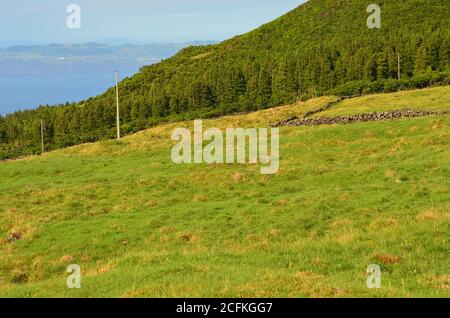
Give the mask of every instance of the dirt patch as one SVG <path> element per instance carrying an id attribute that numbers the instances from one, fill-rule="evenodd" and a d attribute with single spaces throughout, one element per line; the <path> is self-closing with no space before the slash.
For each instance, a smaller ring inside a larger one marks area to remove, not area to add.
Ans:
<path id="1" fill-rule="evenodd" d="M 7 236 L 6 241 L 6 242 L 11 243 L 15 241 L 17 241 L 21 239 L 22 237 L 22 233 L 17 231 L 13 232 L 12 232 Z"/>
<path id="2" fill-rule="evenodd" d="M 450 290 L 450 275 L 445 275 L 437 277 L 437 281 L 439 282 L 439 286 L 441 289 Z"/>
<path id="3" fill-rule="evenodd" d="M 73 260 L 73 256 L 69 255 L 65 255 L 63 256 L 62 256 L 60 260 L 63 264 L 67 264 L 72 262 Z"/>
<path id="4" fill-rule="evenodd" d="M 434 207 L 423 211 L 417 216 L 417 219 L 422 222 L 429 221 L 436 221 L 443 220 L 441 221 L 450 220 L 450 209 L 449 209 L 445 207 Z"/>
<path id="5" fill-rule="evenodd" d="M 395 264 L 399 263 L 401 259 L 400 257 L 387 254 L 379 254 L 375 255 L 375 257 L 377 260 L 384 264 Z"/>
<path id="6" fill-rule="evenodd" d="M 242 173 L 238 172 L 237 172 L 232 175 L 232 179 L 236 182 L 240 182 L 243 181 L 244 176 L 243 175 Z"/>
<path id="7" fill-rule="evenodd" d="M 179 233 L 176 235 L 177 239 L 182 241 L 186 243 L 194 242 L 198 240 L 198 237 L 191 233 L 187 232 L 182 232 L 184 233 Z"/>
<path id="8" fill-rule="evenodd" d="M 11 274 L 11 282 L 17 284 L 22 284 L 27 282 L 28 280 L 28 274 L 25 270 L 19 269 L 15 269 Z"/>

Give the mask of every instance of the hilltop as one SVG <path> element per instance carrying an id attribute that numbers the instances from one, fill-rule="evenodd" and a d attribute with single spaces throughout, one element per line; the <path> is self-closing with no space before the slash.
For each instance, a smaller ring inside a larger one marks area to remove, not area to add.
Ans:
<path id="1" fill-rule="evenodd" d="M 162 123 L 192 118 L 208 118 L 238 112 L 246 112 L 295 102 L 326 94 L 353 95 L 395 91 L 449 83 L 450 39 L 448 0 L 410 0 L 378 1 L 382 11 L 382 28 L 370 29 L 366 26 L 368 2 L 358 0 L 310 0 L 287 14 L 249 33 L 235 37 L 220 44 L 205 46 L 195 46 L 184 49 L 173 57 L 154 65 L 143 67 L 138 74 L 121 82 L 121 104 L 122 132 L 131 133 Z M 37 110 L 21 112 L 0 119 L 0 157 L 7 158 L 36 152 L 40 149 L 39 124 L 42 117 L 46 123 L 46 139 L 51 149 L 114 137 L 114 90 L 110 89 L 103 94 L 80 103 L 41 108 Z M 397 80 L 397 52 L 401 55 L 401 81 Z"/>
<path id="2" fill-rule="evenodd" d="M 450 223 L 450 143 L 450 115 L 387 121 L 311 127 L 280 127 L 281 166 L 278 175 L 261 176 L 258 165 L 177 165 L 171 162 L 171 131 L 179 126 L 192 128 L 192 121 L 161 125 L 129 136 L 120 141 L 104 141 L 81 145 L 19 160 L 0 163 L 0 296 L 13 297 L 376 297 L 447 297 L 449 287 L 448 254 Z M 286 106 L 204 121 L 204 127 L 263 127 L 293 117 L 316 117 L 407 109 L 430 110 L 450 110 L 450 86 L 388 94 L 380 94 L 343 100 L 335 96 L 326 96 Z M 77 290 L 66 288 L 68 264 L 80 264 L 82 274 L 82 288 Z M 369 264 L 380 264 L 382 271 L 382 289 L 368 289 L 366 268 Z"/>

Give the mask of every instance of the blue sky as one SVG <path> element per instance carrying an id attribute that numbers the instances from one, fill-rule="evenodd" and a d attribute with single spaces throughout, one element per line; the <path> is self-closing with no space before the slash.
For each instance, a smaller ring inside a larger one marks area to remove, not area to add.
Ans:
<path id="1" fill-rule="evenodd" d="M 237 34 L 242 34 L 287 12 L 301 4 L 305 0 L 0 0 L 0 42 L 69 43 L 92 41 L 100 41 L 108 39 L 125 39 L 141 42 L 180 42 L 196 40 L 222 40 Z M 66 20 L 69 15 L 66 11 L 68 4 L 78 4 L 81 8 L 81 29 L 67 29 Z"/>

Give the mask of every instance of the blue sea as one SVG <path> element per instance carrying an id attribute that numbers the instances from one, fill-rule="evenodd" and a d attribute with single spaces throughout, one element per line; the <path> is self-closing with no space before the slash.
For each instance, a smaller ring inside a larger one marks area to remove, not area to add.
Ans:
<path id="1" fill-rule="evenodd" d="M 53 75 L 27 76 L 0 76 L 0 115 L 4 115 L 18 110 L 31 109 L 36 108 L 40 105 L 52 105 L 70 102 L 77 102 L 97 95 L 103 92 L 110 87 L 115 85 L 114 73 L 102 73 L 100 74 L 75 74 Z M 131 71 L 121 74 L 121 78 L 132 75 L 134 72 Z"/>

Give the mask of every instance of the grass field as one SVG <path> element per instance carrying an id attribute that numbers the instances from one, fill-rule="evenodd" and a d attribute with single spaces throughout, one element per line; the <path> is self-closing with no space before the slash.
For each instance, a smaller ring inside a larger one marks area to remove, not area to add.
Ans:
<path id="1" fill-rule="evenodd" d="M 430 110 L 434 110 L 438 111 L 443 110 L 448 110 L 450 106 L 450 96 L 449 87 L 437 87 L 428 89 L 405 91 L 389 94 L 378 94 L 349 99 L 344 100 L 336 104 L 329 110 L 317 114 L 314 116 L 330 116 L 347 115 L 365 113 L 376 111 L 379 112 L 395 109 L 407 109 Z"/>
<path id="2" fill-rule="evenodd" d="M 192 122 L 157 127 L 117 141 L 109 141 L 83 145 L 25 159 L 0 163 L 0 282 L 0 297 L 325 297 L 450 297 L 450 115 L 432 117 L 336 126 L 280 128 L 280 172 L 273 176 L 260 175 L 258 165 L 176 165 L 172 163 L 170 133 L 178 125 L 192 127 Z M 340 102 L 322 114 L 333 115 L 402 108 L 433 109 L 450 109 L 450 86 L 392 94 L 368 96 Z M 205 121 L 204 125 L 211 127 L 266 127 L 271 123 L 322 108 L 337 98 L 324 97 L 311 101 L 250 114 Z M 382 269 L 382 289 L 368 289 L 366 285 L 368 264 L 379 264 Z M 66 267 L 70 264 L 80 264 L 82 272 L 82 289 L 68 289 Z M 22 233 L 22 238 L 14 242 L 5 241 L 8 234 L 16 231 Z"/>

